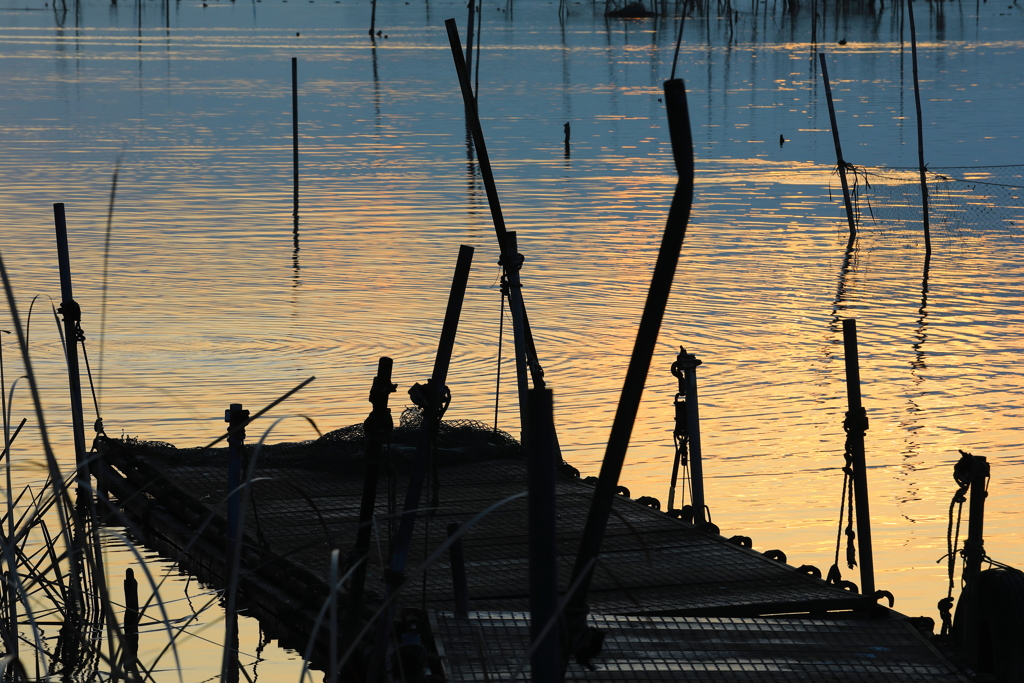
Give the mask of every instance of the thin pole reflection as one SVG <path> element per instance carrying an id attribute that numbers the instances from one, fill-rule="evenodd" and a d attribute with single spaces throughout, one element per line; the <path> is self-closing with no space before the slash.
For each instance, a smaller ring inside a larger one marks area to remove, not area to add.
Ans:
<path id="1" fill-rule="evenodd" d="M 299 287 L 301 283 L 300 276 L 301 267 L 299 258 L 300 250 L 299 215 L 295 214 L 293 218 L 293 239 L 292 268 L 293 272 L 292 277 L 292 286 L 294 290 Z"/>

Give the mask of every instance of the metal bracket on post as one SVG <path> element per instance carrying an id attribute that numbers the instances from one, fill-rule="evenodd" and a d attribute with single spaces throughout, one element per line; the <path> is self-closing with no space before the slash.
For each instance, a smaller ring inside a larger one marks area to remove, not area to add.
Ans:
<path id="1" fill-rule="evenodd" d="M 245 427 L 248 422 L 249 410 L 243 410 L 242 404 L 230 404 L 230 408 L 225 411 L 225 420 L 229 425 L 227 440 L 229 445 L 228 480 L 228 502 L 226 540 L 228 541 L 228 556 L 231 556 L 233 544 L 240 536 L 239 522 L 240 518 L 241 482 L 241 475 L 243 464 L 245 433 Z"/>
<path id="2" fill-rule="evenodd" d="M 676 444 L 676 455 L 674 460 L 668 506 L 669 511 L 674 509 L 674 498 L 679 466 L 688 467 L 690 483 L 690 500 L 694 524 L 700 524 L 706 521 L 702 469 L 702 456 L 697 393 L 696 368 L 703 363 L 693 354 L 688 353 L 682 346 L 675 362 L 671 367 L 671 372 L 679 381 L 679 387 L 675 398 L 676 418 L 675 440 Z"/>

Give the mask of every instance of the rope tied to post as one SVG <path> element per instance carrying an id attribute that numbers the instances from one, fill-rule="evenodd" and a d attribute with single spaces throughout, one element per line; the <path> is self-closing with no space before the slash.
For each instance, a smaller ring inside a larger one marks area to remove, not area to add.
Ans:
<path id="1" fill-rule="evenodd" d="M 410 397 L 414 404 L 422 410 L 425 419 L 431 419 L 439 422 L 449 407 L 452 398 L 449 387 L 445 386 L 439 396 L 432 379 L 427 380 L 425 384 L 415 383 L 408 391 Z"/>
<path id="2" fill-rule="evenodd" d="M 499 259 L 498 264 L 502 266 L 506 273 L 511 272 L 520 272 L 525 261 L 525 257 L 519 253 L 515 254 L 511 255 L 502 254 Z"/>
<path id="3" fill-rule="evenodd" d="M 66 323 L 70 323 L 73 327 L 74 339 L 81 346 L 95 412 L 97 416 L 93 426 L 97 436 L 107 436 L 105 432 L 98 402 L 98 398 L 92 374 L 85 343 L 86 339 L 81 323 L 81 307 L 75 300 L 70 299 L 61 302 L 61 306 L 55 311 L 63 316 Z"/>
<path id="4" fill-rule="evenodd" d="M 947 553 L 937 561 L 947 560 L 948 588 L 947 597 L 939 601 L 938 606 L 942 622 L 941 635 L 946 636 L 950 634 L 952 627 L 952 618 L 951 613 L 954 602 L 952 595 L 954 587 L 954 578 L 957 555 L 964 556 L 967 549 L 967 542 L 964 549 L 957 550 L 962 519 L 963 504 L 967 501 L 966 495 L 970 489 L 973 465 L 973 455 L 960 449 L 961 457 L 954 466 L 953 478 L 958 487 L 953 496 L 949 507 L 947 533 Z M 956 519 L 954 531 L 954 511 Z"/>
<path id="5" fill-rule="evenodd" d="M 843 583 L 839 566 L 839 557 L 843 534 L 846 536 L 846 563 L 851 570 L 857 566 L 856 553 L 856 533 L 854 529 L 854 487 L 853 456 L 851 434 L 862 437 L 870 425 L 864 407 L 857 410 L 847 412 L 842 426 L 847 435 L 844 451 L 843 479 L 834 562 L 828 573 L 828 581 L 837 584 Z M 843 527 L 844 517 L 846 521 L 845 531 Z"/>

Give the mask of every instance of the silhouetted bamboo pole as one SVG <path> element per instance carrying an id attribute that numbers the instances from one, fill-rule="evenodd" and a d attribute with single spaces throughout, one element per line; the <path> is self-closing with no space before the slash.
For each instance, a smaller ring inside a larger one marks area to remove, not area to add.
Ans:
<path id="1" fill-rule="evenodd" d="M 519 273 L 523 260 L 515 245 L 510 243 L 500 204 L 471 84 L 455 20 L 449 18 L 445 23 L 463 97 L 467 120 L 476 150 L 482 178 L 501 254 L 501 261 L 509 287 L 509 303 L 513 319 L 513 332 L 522 341 L 525 355 L 520 355 L 517 345 L 517 374 L 525 377 L 528 365 L 535 387 L 544 387 L 543 371 L 537 356 L 523 300 Z M 519 394 L 521 426 L 525 433 L 528 424 L 526 387 L 521 385 Z"/>
<path id="2" fill-rule="evenodd" d="M 595 489 L 575 561 L 570 586 L 579 580 L 578 589 L 569 598 L 566 616 L 575 632 L 574 639 L 585 629 L 586 602 L 595 562 L 600 550 L 645 384 L 670 292 L 688 222 L 693 198 L 694 168 L 693 147 L 685 88 L 682 80 L 667 80 L 664 85 L 667 116 L 675 163 L 679 177 L 672 201 L 649 290 L 601 469 Z"/>
<path id="3" fill-rule="evenodd" d="M 847 215 L 850 232 L 851 240 L 856 236 L 856 224 L 846 174 L 846 163 L 843 157 L 842 153 L 835 112 L 831 91 L 827 68 L 825 53 L 819 53 L 819 56 L 829 112 L 831 128 L 836 152 L 837 162 L 843 193 L 844 203 Z"/>
<path id="4" fill-rule="evenodd" d="M 468 74 L 472 74 L 473 64 L 473 50 L 474 40 L 475 18 L 475 10 L 477 0 L 470 0 L 468 7 L 467 36 L 465 55 L 466 66 Z"/>
<path id="5" fill-rule="evenodd" d="M 375 20 L 376 8 L 377 0 L 372 0 L 371 20 L 371 24 L 368 33 L 372 37 L 374 36 L 375 28 Z"/>
<path id="6" fill-rule="evenodd" d="M 931 255 L 930 225 L 928 191 L 923 146 L 923 120 L 919 85 L 916 34 L 913 5 L 913 0 L 907 0 L 907 7 L 910 26 L 912 53 L 912 64 L 917 122 L 917 130 L 919 169 L 922 198 L 923 227 L 925 242 L 926 254 Z"/>
<path id="7" fill-rule="evenodd" d="M 292 89 L 292 121 L 293 143 L 293 215 L 297 216 L 299 209 L 299 160 L 298 127 L 298 109 L 297 86 L 297 59 L 293 57 L 291 61 Z"/>

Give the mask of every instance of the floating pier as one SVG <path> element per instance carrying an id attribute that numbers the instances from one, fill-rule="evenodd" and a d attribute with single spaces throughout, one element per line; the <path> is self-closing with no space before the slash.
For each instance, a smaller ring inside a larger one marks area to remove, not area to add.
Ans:
<path id="1" fill-rule="evenodd" d="M 596 671 L 570 662 L 566 680 L 668 680 L 684 671 L 702 672 L 696 680 L 845 680 L 856 681 L 963 680 L 906 618 L 877 602 L 881 594 L 866 596 L 841 589 L 803 571 L 620 495 L 615 500 L 588 597 L 591 625 L 606 632 L 605 649 L 590 660 Z M 527 519 L 527 462 L 522 450 L 508 444 L 467 447 L 442 438 L 433 475 L 410 548 L 408 575 L 396 602 L 396 615 L 421 614 L 441 681 L 483 680 L 480 658 L 487 659 L 489 680 L 509 679 L 528 657 L 530 600 Z M 304 651 L 313 642 L 312 662 L 325 670 L 331 630 L 321 620 L 330 591 L 332 550 L 347 554 L 355 546 L 363 484 L 359 438 L 345 441 L 341 432 L 358 435 L 359 426 L 324 435 L 316 442 L 265 447 L 266 466 L 256 463 L 246 509 L 239 591 L 240 603 L 283 643 Z M 101 439 L 101 481 L 135 523 L 139 539 L 219 588 L 228 582 L 227 544 L 228 457 L 225 449 L 176 449 L 168 445 Z M 565 592 L 594 489 L 564 466 L 556 482 L 559 586 Z M 372 635 L 372 621 L 381 608 L 389 538 L 388 495 L 377 498 L 362 610 L 363 642 Z M 435 553 L 448 539 L 449 524 L 460 524 L 469 613 L 458 618 L 449 552 Z M 392 446 L 393 486 L 403 492 L 414 447 L 401 443 L 399 428 Z M 481 642 L 466 640 L 469 631 L 482 636 Z M 434 553 L 438 560 L 424 569 L 424 561 Z M 344 610 L 347 592 L 338 600 Z"/>

